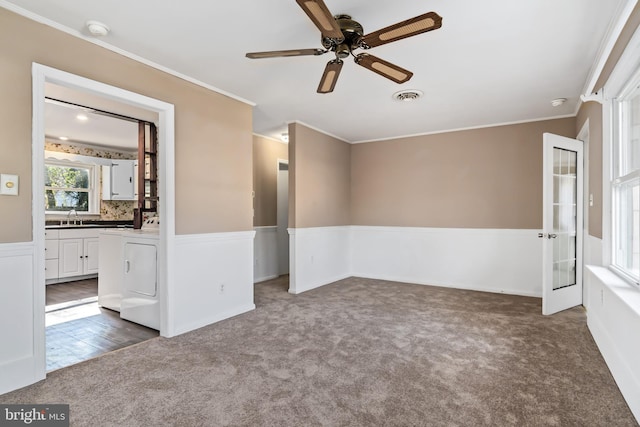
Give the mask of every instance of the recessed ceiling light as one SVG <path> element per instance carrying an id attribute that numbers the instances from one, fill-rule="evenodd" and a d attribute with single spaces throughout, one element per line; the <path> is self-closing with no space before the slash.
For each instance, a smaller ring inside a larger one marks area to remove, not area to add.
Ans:
<path id="1" fill-rule="evenodd" d="M 418 90 L 411 89 L 399 91 L 393 94 L 392 98 L 397 101 L 408 102 L 415 101 L 423 96 L 423 92 Z"/>
<path id="2" fill-rule="evenodd" d="M 77 115 L 76 118 L 81 121 L 86 121 L 88 120 L 88 116 L 86 114 L 82 113 L 81 113 Z"/>
<path id="3" fill-rule="evenodd" d="M 106 36 L 110 31 L 109 26 L 97 21 L 91 20 L 86 22 L 86 26 L 91 35 L 98 37 Z"/>
<path id="4" fill-rule="evenodd" d="M 65 136 L 61 136 L 57 138 L 60 140 L 67 141 L 69 138 Z"/>
<path id="5" fill-rule="evenodd" d="M 560 106 L 566 102 L 568 100 L 565 98 L 556 98 L 558 99 L 554 99 L 550 102 L 553 107 L 557 107 Z"/>

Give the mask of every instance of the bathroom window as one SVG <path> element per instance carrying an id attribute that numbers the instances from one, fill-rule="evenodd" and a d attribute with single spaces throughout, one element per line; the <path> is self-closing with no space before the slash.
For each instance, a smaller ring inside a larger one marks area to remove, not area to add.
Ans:
<path id="1" fill-rule="evenodd" d="M 623 275 L 638 285 L 640 277 L 640 127 L 640 72 L 628 87 L 615 102 L 614 109 L 615 125 L 614 129 L 613 176 L 612 184 L 613 228 L 613 249 L 612 254 L 613 266 Z"/>
<path id="2" fill-rule="evenodd" d="M 99 182 L 97 178 L 97 165 L 63 161 L 46 160 L 44 168 L 45 184 L 45 210 L 47 214 L 64 213 L 74 210 L 79 213 L 86 213 L 91 214 L 98 213 L 98 198 L 97 189 Z"/>

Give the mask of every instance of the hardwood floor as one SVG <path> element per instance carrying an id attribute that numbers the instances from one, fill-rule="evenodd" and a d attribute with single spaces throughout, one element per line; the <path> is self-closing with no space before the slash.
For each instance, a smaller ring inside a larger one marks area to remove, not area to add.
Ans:
<path id="1" fill-rule="evenodd" d="M 119 313 L 99 307 L 97 303 L 97 279 L 89 279 L 76 282 L 48 285 L 46 289 L 46 302 L 47 306 L 46 321 L 46 370 L 50 371 L 74 364 L 114 350 L 138 343 L 159 336 L 158 331 L 121 319 Z"/>
<path id="2" fill-rule="evenodd" d="M 88 279 L 64 283 L 46 285 L 46 304 L 48 311 L 54 310 L 62 307 L 63 304 L 68 306 L 72 303 L 90 298 L 97 300 L 98 290 L 98 285 L 97 278 L 91 278 L 93 279 Z"/>

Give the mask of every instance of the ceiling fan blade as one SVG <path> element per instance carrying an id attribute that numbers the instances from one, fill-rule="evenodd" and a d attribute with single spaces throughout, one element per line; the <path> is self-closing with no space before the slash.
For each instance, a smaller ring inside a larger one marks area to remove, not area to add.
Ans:
<path id="1" fill-rule="evenodd" d="M 328 51 L 321 49 L 317 48 L 315 49 L 307 49 L 287 50 L 271 51 L 257 52 L 247 53 L 246 56 L 247 58 L 256 59 L 278 57 L 302 56 L 315 55 L 322 55 Z"/>
<path id="2" fill-rule="evenodd" d="M 405 38 L 420 34 L 440 28 L 442 25 L 442 19 L 436 12 L 428 12 L 428 13 L 409 19 L 387 27 L 366 35 L 360 41 L 360 47 L 367 49 L 399 40 Z"/>
<path id="3" fill-rule="evenodd" d="M 343 40 L 344 37 L 338 24 L 325 4 L 322 0 L 296 0 L 296 1 L 318 28 L 324 37 Z"/>
<path id="4" fill-rule="evenodd" d="M 344 63 L 340 60 L 333 60 L 328 62 L 323 74 L 319 85 L 316 93 L 329 93 L 333 91 L 335 87 L 336 83 L 342 67 Z"/>
<path id="5" fill-rule="evenodd" d="M 409 80 L 413 75 L 413 73 L 396 65 L 369 54 L 364 53 L 356 56 L 354 61 L 358 64 L 380 75 L 400 84 Z"/>

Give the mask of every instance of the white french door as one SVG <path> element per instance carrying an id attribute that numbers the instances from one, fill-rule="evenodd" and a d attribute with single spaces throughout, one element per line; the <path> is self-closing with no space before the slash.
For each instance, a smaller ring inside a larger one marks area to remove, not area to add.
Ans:
<path id="1" fill-rule="evenodd" d="M 582 283 L 583 189 L 583 145 L 581 141 L 552 134 L 544 133 L 543 140 L 543 230 L 538 236 L 543 240 L 543 298 L 542 311 L 545 316 L 582 304 L 583 287 Z"/>

